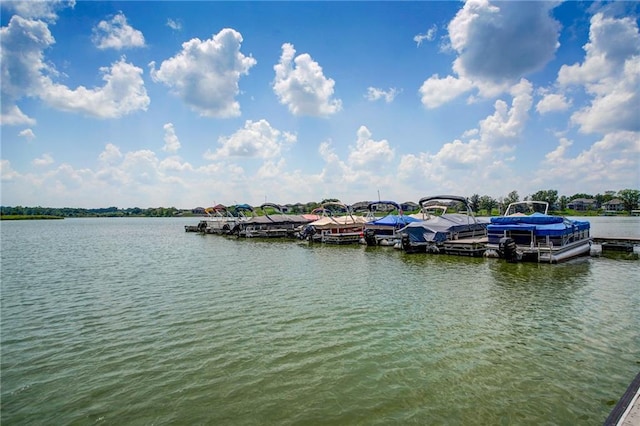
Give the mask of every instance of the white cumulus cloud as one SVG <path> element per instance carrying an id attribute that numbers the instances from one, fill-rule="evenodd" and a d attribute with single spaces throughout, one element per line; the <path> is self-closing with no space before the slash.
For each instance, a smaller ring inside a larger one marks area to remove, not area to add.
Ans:
<path id="1" fill-rule="evenodd" d="M 479 122 L 478 128 L 465 131 L 464 136 L 472 139 L 466 141 L 457 139 L 444 144 L 436 153 L 422 152 L 402 156 L 398 168 L 398 178 L 410 188 L 415 187 L 415 191 L 421 190 L 422 183 L 426 181 L 439 190 L 455 193 L 466 194 L 469 187 L 474 187 L 480 181 L 490 181 L 499 184 L 517 185 L 509 175 L 509 164 L 513 158 L 506 156 L 520 141 L 532 104 L 533 85 L 525 79 L 510 87 L 511 105 L 501 98 L 494 102 L 494 112 Z M 455 179 L 451 179 L 451 173 L 456 170 L 460 170 Z M 506 191 L 508 187 L 500 188 L 499 192 Z"/>
<path id="2" fill-rule="evenodd" d="M 32 125 L 36 122 L 20 110 L 16 103 L 20 99 L 27 97 L 39 98 L 53 108 L 65 111 L 82 113 L 99 118 L 116 118 L 140 110 L 146 110 L 150 101 L 145 89 L 141 69 L 129 63 L 123 58 L 111 65 L 100 69 L 105 83 L 103 87 L 89 88 L 82 86 L 74 89 L 55 82 L 53 78 L 58 74 L 52 65 L 46 64 L 43 51 L 55 43 L 47 24 L 42 21 L 25 19 L 14 14 L 7 26 L 0 29 L 2 74 L 2 124 L 13 125 L 25 124 Z"/>
<path id="3" fill-rule="evenodd" d="M 571 102 L 566 98 L 564 94 L 560 93 L 546 93 L 543 97 L 536 105 L 536 111 L 541 114 L 545 114 L 550 112 L 559 111 L 565 111 L 571 106 Z"/>
<path id="4" fill-rule="evenodd" d="M 490 81 L 517 80 L 528 73 L 538 70 L 552 60 L 559 43 L 560 25 L 549 13 L 558 4 L 551 2 L 503 2 L 493 3 L 486 0 L 468 0 L 448 26 L 451 47 L 458 53 L 459 72 L 469 78 Z"/>
<path id="5" fill-rule="evenodd" d="M 348 160 L 349 165 L 358 168 L 378 168 L 384 164 L 392 161 L 394 157 L 394 151 L 390 146 L 387 140 L 376 141 L 372 139 L 372 135 L 368 128 L 361 125 L 357 132 L 357 138 L 355 146 L 351 148 Z"/>
<path id="6" fill-rule="evenodd" d="M 143 70 L 127 62 L 124 57 L 109 67 L 102 67 L 100 70 L 103 76 L 104 86 L 97 88 L 87 88 L 80 86 L 74 89 L 46 80 L 43 83 L 44 92 L 41 94 L 41 98 L 50 105 L 57 109 L 73 112 L 78 112 L 99 118 L 118 118 L 133 112 L 147 109 L 150 101 L 146 91 L 142 77 Z"/>
<path id="7" fill-rule="evenodd" d="M 458 78 L 450 76 L 441 79 L 436 73 L 424 82 L 419 90 L 422 102 L 425 107 L 432 109 L 440 106 L 454 99 L 464 93 L 472 89 L 473 85 L 472 81 L 465 78 Z"/>
<path id="8" fill-rule="evenodd" d="M 145 43 L 144 37 L 141 31 L 135 29 L 128 24 L 126 16 L 121 11 L 108 21 L 100 21 L 97 26 L 93 29 L 93 43 L 100 49 L 113 49 L 120 50 L 125 48 L 140 47 L 144 47 Z"/>
<path id="9" fill-rule="evenodd" d="M 590 104 L 581 108 L 572 115 L 572 122 L 578 125 L 583 133 L 603 133 L 621 131 L 640 131 L 638 111 L 640 103 L 640 35 L 636 21 L 628 17 L 617 19 L 598 13 L 592 17 L 588 43 L 584 47 L 586 54 L 583 63 L 563 66 L 558 73 L 558 83 L 563 87 L 574 85 L 582 86 L 591 97 Z"/>
<path id="10" fill-rule="evenodd" d="M 492 2 L 488 0 L 468 0 L 448 25 L 448 48 L 457 55 L 452 66 L 453 75 L 441 78 L 436 74 L 427 79 L 420 88 L 423 105 L 428 108 L 435 108 L 473 89 L 477 89 L 482 97 L 495 97 L 508 90 L 512 85 L 525 76 L 541 69 L 552 60 L 559 45 L 560 24 L 552 17 L 550 11 L 559 3 L 551 2 Z"/>
<path id="11" fill-rule="evenodd" d="M 159 68 L 155 69 L 155 63 L 151 63 L 151 75 L 154 81 L 162 83 L 171 88 L 172 92 L 176 95 L 191 108 L 203 116 L 222 118 L 239 116 L 241 112 L 239 103 L 234 99 L 239 93 L 239 80 L 242 75 L 246 75 L 257 62 L 253 57 L 242 54 L 240 50 L 243 39 L 240 33 L 233 29 L 225 28 L 208 40 L 202 40 L 195 38 L 182 44 L 182 50 L 173 57 L 163 61 Z"/>
<path id="12" fill-rule="evenodd" d="M 220 146 L 214 153 L 208 152 L 204 157 L 211 160 L 229 157 L 240 157 L 268 159 L 280 156 L 283 150 L 287 149 L 289 145 L 295 143 L 296 139 L 295 135 L 288 132 L 284 132 L 276 129 L 271 126 L 268 121 L 263 119 L 256 122 L 249 120 L 245 122 L 244 127 L 238 130 L 232 135 L 228 137 L 220 137 L 218 141 Z"/>
<path id="13" fill-rule="evenodd" d="M 273 88 L 281 103 L 287 106 L 293 115 L 328 116 L 341 110 L 342 106 L 341 100 L 333 98 L 335 81 L 324 76 L 322 67 L 306 53 L 295 56 L 296 52 L 292 44 L 286 43 L 282 45 L 282 53 L 279 63 L 274 66 L 275 76 Z"/>
<path id="14" fill-rule="evenodd" d="M 576 191 L 587 186 L 599 187 L 604 181 L 613 188 L 634 188 L 640 180 L 640 170 L 637 163 L 640 158 L 640 132 L 621 131 L 607 134 L 600 140 L 572 157 L 569 152 L 573 142 L 565 138 L 560 138 L 558 145 L 554 150 L 546 154 L 543 166 L 537 174 L 538 180 L 542 183 L 554 184 L 560 180 L 567 182 L 573 182 Z"/>
<path id="15" fill-rule="evenodd" d="M 179 140 L 176 134 L 174 126 L 172 123 L 166 123 L 163 127 L 165 132 L 164 139 L 165 144 L 162 149 L 167 152 L 175 153 L 180 149 L 181 145 Z"/>
<path id="16" fill-rule="evenodd" d="M 32 161 L 32 164 L 36 166 L 46 166 L 52 164 L 54 161 L 53 157 L 49 154 L 45 153 L 41 157 L 37 158 Z"/>
<path id="17" fill-rule="evenodd" d="M 26 129 L 19 132 L 19 136 L 24 138 L 27 140 L 31 140 L 35 138 L 36 137 L 32 129 L 28 128 L 30 129 Z"/>

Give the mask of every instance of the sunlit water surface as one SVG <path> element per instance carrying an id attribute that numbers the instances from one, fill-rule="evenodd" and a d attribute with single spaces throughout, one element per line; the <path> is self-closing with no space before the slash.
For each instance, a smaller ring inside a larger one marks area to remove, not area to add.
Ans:
<path id="1" fill-rule="evenodd" d="M 403 253 L 389 248 L 333 247 L 290 241 L 258 241 L 185 233 L 184 224 L 197 224 L 197 218 L 165 219 L 131 218 L 9 222 L 1 223 L 1 424 L 9 424 L 320 424 L 587 424 L 601 424 L 640 368 L 640 261 L 621 257 L 582 258 L 558 265 L 509 264 L 499 260 Z M 595 236 L 640 234 L 639 218 L 591 218 Z"/>

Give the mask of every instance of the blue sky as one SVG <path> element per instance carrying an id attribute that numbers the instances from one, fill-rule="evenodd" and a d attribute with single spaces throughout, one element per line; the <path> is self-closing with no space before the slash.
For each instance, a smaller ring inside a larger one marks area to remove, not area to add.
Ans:
<path id="1" fill-rule="evenodd" d="M 563 196 L 583 192 L 594 194 L 640 187 L 640 43 L 638 2 L 471 2 L 189 2 L 157 1 L 1 2 L 1 203 L 6 206 L 93 207 L 189 207 L 242 203 L 296 203 L 337 197 L 346 203 L 381 198 L 404 202 L 435 194 L 488 195 L 498 199 L 515 190 L 523 198 L 540 190 L 555 189 Z"/>

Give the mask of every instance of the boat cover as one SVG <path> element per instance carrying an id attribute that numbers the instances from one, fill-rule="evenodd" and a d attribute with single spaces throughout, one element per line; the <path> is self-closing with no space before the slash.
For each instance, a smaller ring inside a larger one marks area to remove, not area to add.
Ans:
<path id="1" fill-rule="evenodd" d="M 506 216 L 492 217 L 490 222 L 493 224 L 545 224 L 562 223 L 564 219 L 563 217 L 543 214 L 543 213 L 536 212 L 530 215 L 526 215 L 518 214 Z"/>
<path id="2" fill-rule="evenodd" d="M 391 214 L 367 223 L 373 225 L 395 227 L 401 227 L 413 222 L 418 222 L 421 220 L 410 216 L 396 215 Z"/>
<path id="3" fill-rule="evenodd" d="M 545 236 L 558 237 L 576 232 L 590 229 L 590 225 L 589 221 L 571 220 L 556 216 L 556 218 L 560 218 L 561 222 L 549 223 L 525 223 L 521 222 L 505 223 L 494 223 L 492 217 L 492 223 L 487 228 L 489 233 L 501 233 L 505 231 L 522 231 L 533 232 L 538 236 Z M 508 216 L 503 218 L 510 218 Z"/>
<path id="4" fill-rule="evenodd" d="M 317 229 L 330 229 L 338 227 L 354 226 L 363 225 L 368 221 L 362 216 L 356 216 L 358 215 L 350 216 L 348 215 L 344 216 L 322 217 L 316 221 L 309 223 Z"/>
<path id="5" fill-rule="evenodd" d="M 424 242 L 435 242 L 437 243 L 446 241 L 449 237 L 449 233 L 475 230 L 482 232 L 487 228 L 488 220 L 485 218 L 476 218 L 476 223 L 465 214 L 452 213 L 433 217 L 427 220 L 414 222 L 410 223 L 400 231 L 409 235 L 410 241 L 415 243 Z"/>
<path id="6" fill-rule="evenodd" d="M 301 215 L 294 215 L 276 214 L 272 214 L 274 215 L 255 216 L 244 222 L 245 225 L 254 224 L 283 224 L 287 223 L 306 224 L 312 220 Z"/>

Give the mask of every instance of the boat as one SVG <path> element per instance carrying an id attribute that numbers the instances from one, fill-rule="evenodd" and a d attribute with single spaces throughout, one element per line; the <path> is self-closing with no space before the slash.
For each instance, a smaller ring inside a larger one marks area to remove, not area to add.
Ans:
<path id="1" fill-rule="evenodd" d="M 364 225 L 363 230 L 364 242 L 369 246 L 395 246 L 401 243 L 401 235 L 398 231 L 410 223 L 422 220 L 411 216 L 402 215 L 402 210 L 399 204 L 393 201 L 374 201 L 369 203 L 367 209 L 370 220 Z M 382 217 L 375 217 L 375 212 L 379 206 L 385 208 L 392 207 L 398 214 L 388 214 Z"/>
<path id="2" fill-rule="evenodd" d="M 485 255 L 489 257 L 498 257 L 512 262 L 523 261 L 531 261 L 556 263 L 590 253 L 591 242 L 590 231 L 590 225 L 589 221 L 574 220 L 561 216 L 552 215 L 548 213 L 549 203 L 542 201 L 522 201 L 509 204 L 503 216 L 491 217 L 491 222 L 487 228 L 488 234 L 487 249 Z"/>
<path id="3" fill-rule="evenodd" d="M 199 222 L 196 226 L 186 225 L 184 229 L 188 232 L 195 232 L 211 234 L 229 234 L 236 224 L 247 219 L 242 212 L 242 208 L 237 210 L 234 208 L 230 208 L 240 213 L 233 214 L 230 209 L 223 205 L 219 204 L 214 207 L 205 208 L 206 217 Z"/>
<path id="4" fill-rule="evenodd" d="M 311 213 L 321 215 L 320 218 L 300 228 L 298 235 L 299 238 L 313 242 L 319 242 L 329 244 L 351 244 L 360 243 L 363 237 L 363 226 L 370 220 L 364 216 L 354 214 L 350 207 L 340 202 L 327 202 Z"/>
<path id="5" fill-rule="evenodd" d="M 424 219 L 407 225 L 397 232 L 402 233 L 401 242 L 401 248 L 407 253 L 439 253 L 474 256 L 480 256 L 484 253 L 487 240 L 487 227 L 490 219 L 482 217 L 476 217 L 471 208 L 469 201 L 464 197 L 452 195 L 439 195 L 421 198 L 418 203 L 422 211 L 411 217 Z"/>
<path id="6" fill-rule="evenodd" d="M 285 214 L 281 206 L 273 203 L 264 203 L 259 208 L 266 214 L 262 215 L 254 215 L 247 220 L 238 222 L 231 233 L 239 237 L 254 238 L 293 238 L 298 228 L 311 222 L 319 217 L 316 215 L 303 215 Z M 270 213 L 271 210 L 276 213 Z"/>

